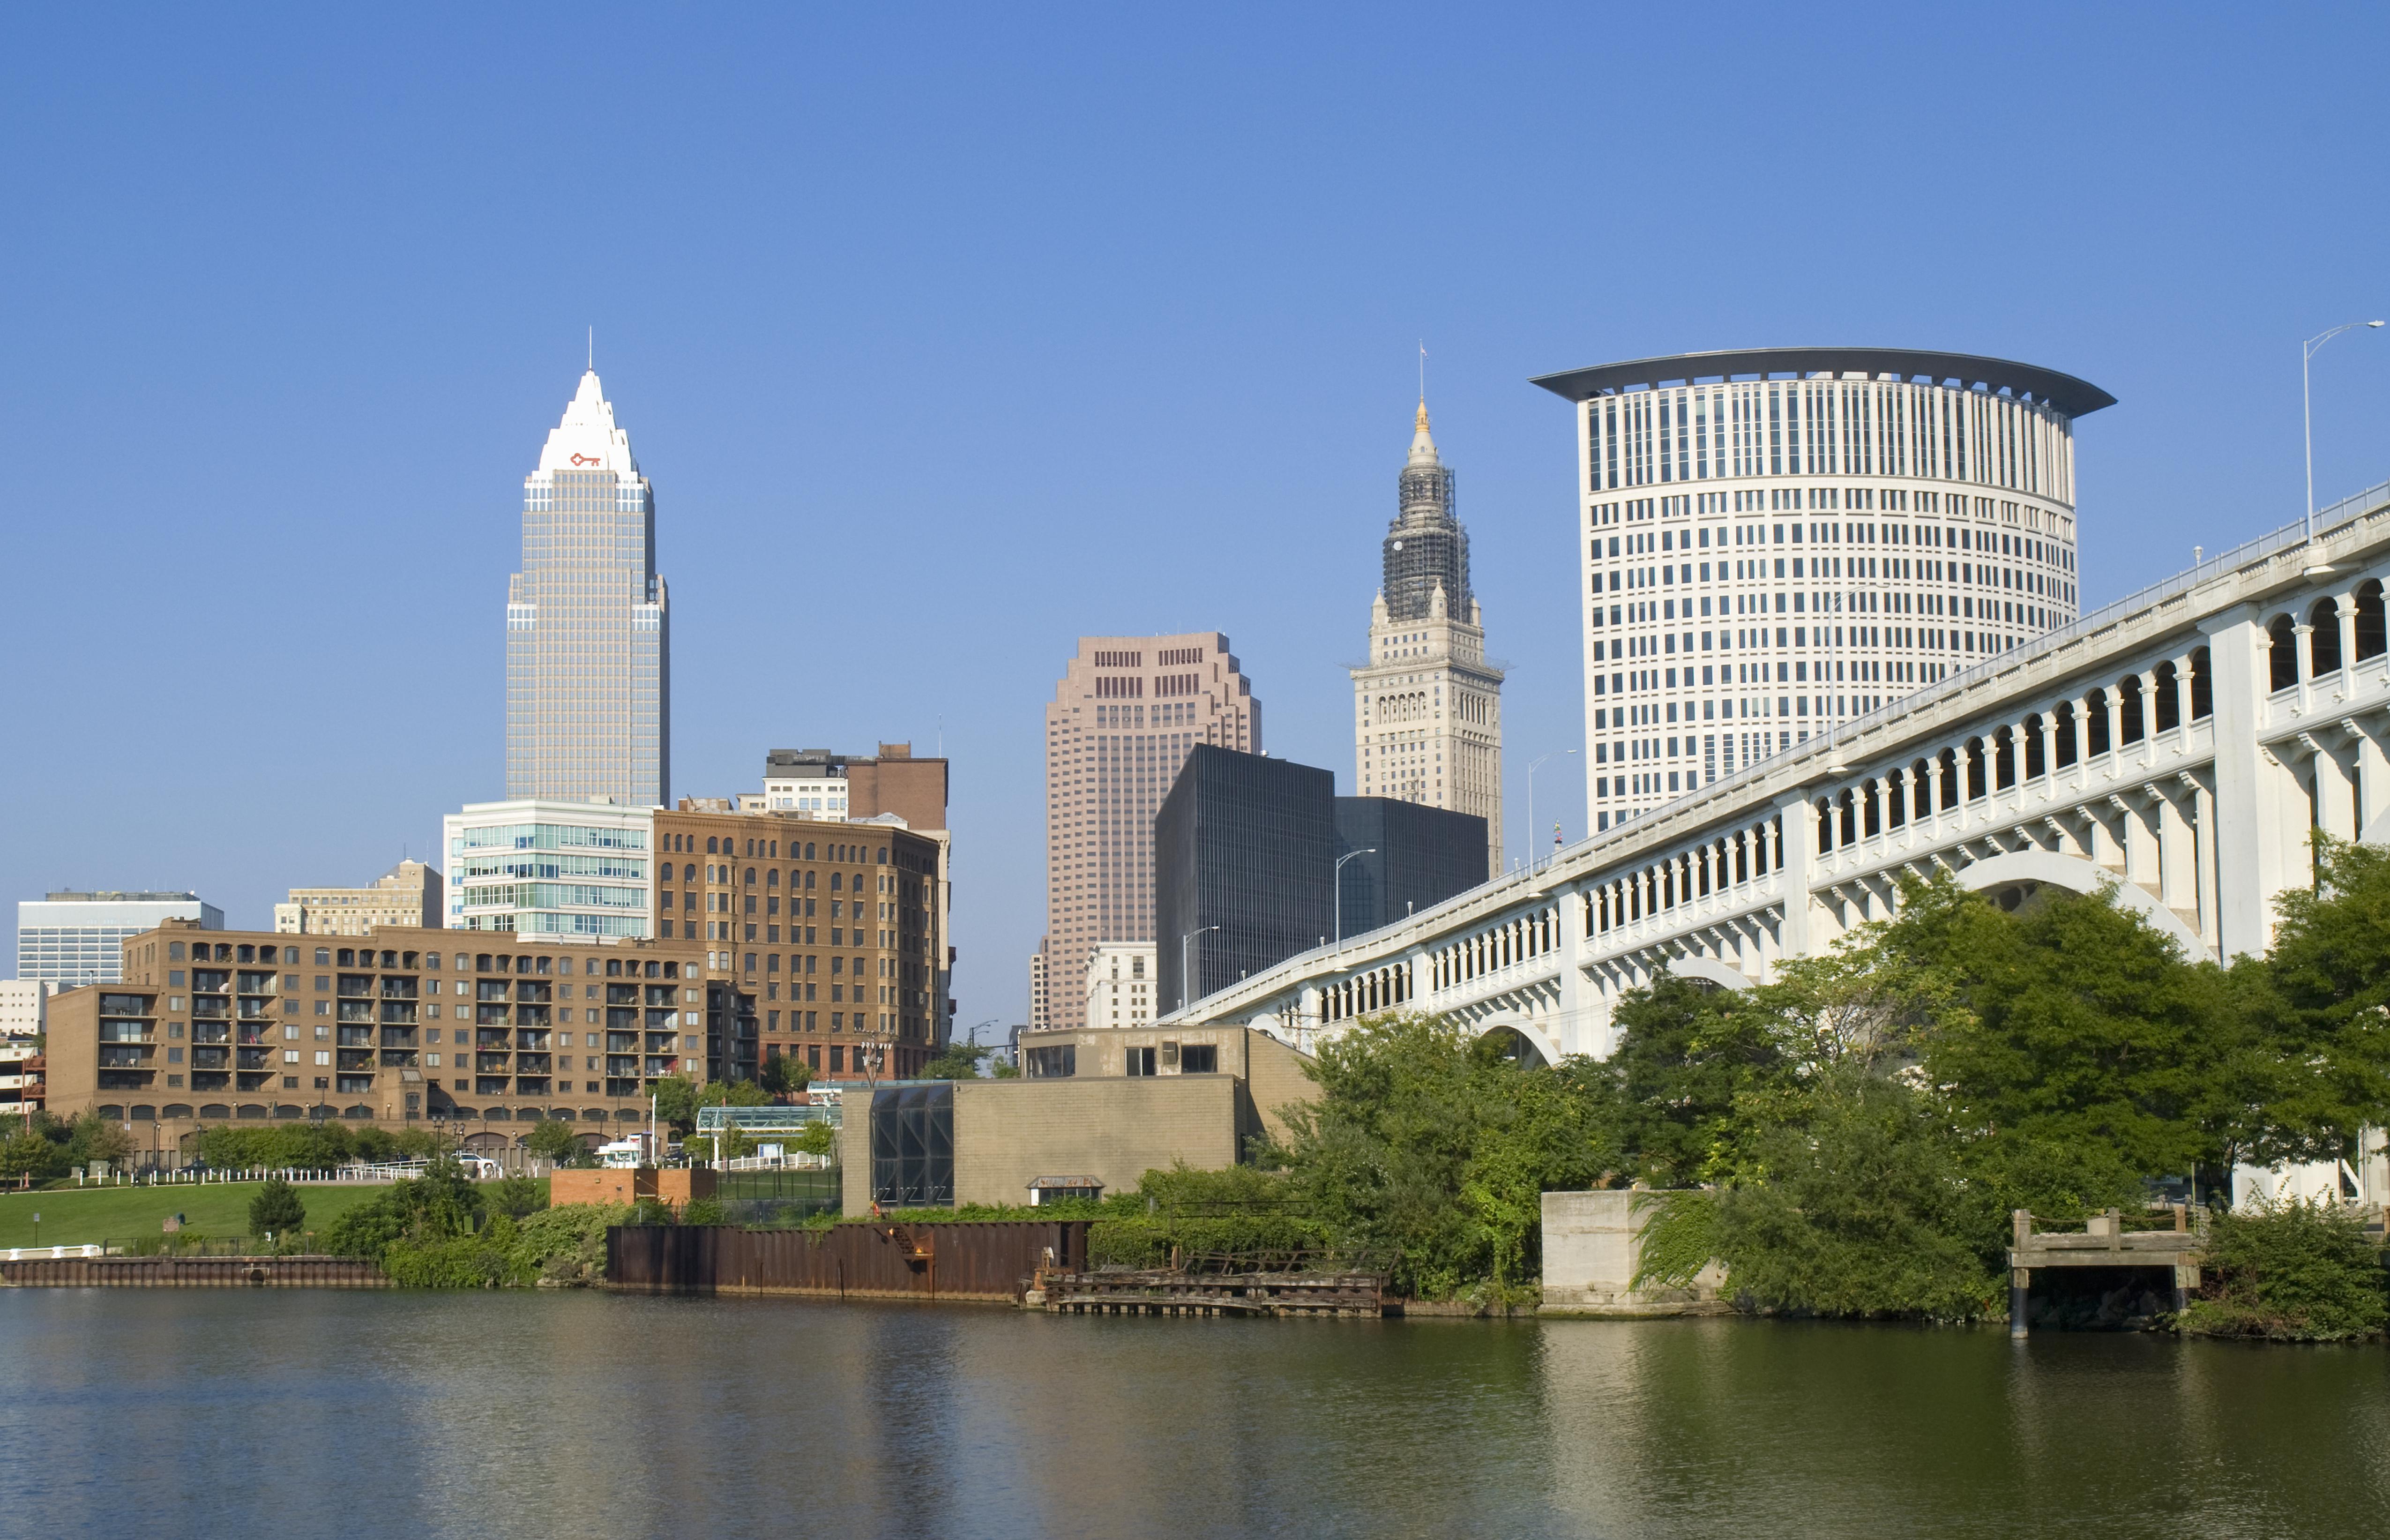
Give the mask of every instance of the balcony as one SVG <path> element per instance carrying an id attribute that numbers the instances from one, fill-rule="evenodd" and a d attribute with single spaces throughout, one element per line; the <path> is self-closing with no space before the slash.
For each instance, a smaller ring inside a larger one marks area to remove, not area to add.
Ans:
<path id="1" fill-rule="evenodd" d="M 640 1068 L 639 1059 L 635 1054 L 617 1057 L 610 1056 L 606 1061 L 606 1073 L 610 1077 L 637 1077 Z"/>
<path id="2" fill-rule="evenodd" d="M 370 1071 L 374 1061 L 373 1049 L 338 1049 L 336 1069 L 342 1071 Z"/>
<path id="3" fill-rule="evenodd" d="M 621 1007 L 636 1006 L 639 1001 L 639 986 L 635 984 L 610 983 L 606 987 L 606 997 L 609 1007 Z"/>
<path id="4" fill-rule="evenodd" d="M 552 1095 L 549 1079 L 544 1076 L 534 1077 L 518 1076 L 515 1083 L 517 1096 L 544 1097 Z"/>
<path id="5" fill-rule="evenodd" d="M 475 1094 L 480 1097 L 505 1097 L 509 1093 L 511 1083 L 507 1077 L 478 1077 L 475 1083 Z"/>
<path id="6" fill-rule="evenodd" d="M 192 1028 L 192 1038 L 195 1043 L 205 1044 L 229 1044 L 231 1035 L 229 1027 L 222 1024 L 195 1023 Z"/>
<path id="7" fill-rule="evenodd" d="M 479 981 L 476 986 L 476 1000 L 482 1002 L 505 1002 L 508 997 L 508 986 L 505 982 Z"/>
<path id="8" fill-rule="evenodd" d="M 368 998 L 373 994 L 373 980 L 370 975 L 359 974 L 341 974 L 337 978 L 336 994 L 344 998 Z"/>
<path id="9" fill-rule="evenodd" d="M 412 1049 L 385 1048 L 380 1050 L 379 1061 L 382 1068 L 416 1068 L 418 1063 L 418 1054 Z"/>
<path id="10" fill-rule="evenodd" d="M 476 1032 L 476 1047 L 486 1050 L 502 1051 L 510 1048 L 512 1045 L 511 1033 L 504 1030 L 493 1030 L 484 1028 Z"/>
<path id="11" fill-rule="evenodd" d="M 380 1020 L 386 1023 L 398 1023 L 412 1024 L 418 1020 L 418 1003 L 412 1000 L 384 999 L 380 1007 Z"/>
<path id="12" fill-rule="evenodd" d="M 482 1004 L 476 1007 L 476 1021 L 478 1025 L 508 1025 L 510 1019 L 509 1007 L 503 1004 L 495 1005 Z"/>
<path id="13" fill-rule="evenodd" d="M 232 1013 L 230 1000 L 224 998 L 195 995 L 191 1002 L 192 1013 L 195 1019 L 229 1019 Z"/>
<path id="14" fill-rule="evenodd" d="M 228 1072 L 219 1070 L 211 1072 L 196 1071 L 191 1074 L 190 1083 L 192 1091 L 225 1090 L 229 1088 L 232 1077 Z"/>
<path id="15" fill-rule="evenodd" d="M 105 1090 L 143 1089 L 153 1084 L 153 1072 L 148 1071 L 100 1070 L 97 1075 L 97 1088 Z"/>
<path id="16" fill-rule="evenodd" d="M 385 1026 L 380 1030 L 379 1038 L 380 1045 L 385 1047 L 411 1047 L 417 1046 L 418 1033 L 413 1027 Z"/>
<path id="17" fill-rule="evenodd" d="M 271 1067 L 271 1050 L 266 1048 L 256 1048 L 244 1047 L 237 1049 L 236 1068 L 241 1070 L 263 1070 Z"/>
<path id="18" fill-rule="evenodd" d="M 551 1020 L 551 1007 L 545 1005 L 533 1006 L 519 1006 L 516 1010 L 516 1024 L 520 1026 L 547 1027 Z"/>
<path id="19" fill-rule="evenodd" d="M 373 1087 L 373 1077 L 369 1074 L 336 1075 L 336 1092 L 341 1095 L 361 1095 L 370 1093 Z"/>
<path id="20" fill-rule="evenodd" d="M 520 1053 L 516 1056 L 516 1068 L 519 1076 L 525 1073 L 545 1075 L 552 1072 L 552 1056 L 545 1053 Z"/>
<path id="21" fill-rule="evenodd" d="M 97 1064 L 103 1068 L 137 1068 L 144 1066 L 148 1049 L 138 1045 L 103 1046 L 99 1047 Z"/>
<path id="22" fill-rule="evenodd" d="M 192 1050 L 192 1062 L 195 1069 L 212 1069 L 219 1070 L 227 1068 L 230 1062 L 230 1048 L 222 1046 L 195 1046 Z"/>
<path id="23" fill-rule="evenodd" d="M 375 1036 L 373 1028 L 361 1026 L 342 1025 L 337 1029 L 339 1045 L 343 1047 L 368 1047 L 373 1045 Z"/>
<path id="24" fill-rule="evenodd" d="M 646 1074 L 648 1078 L 665 1078 L 675 1073 L 677 1062 L 676 1058 L 655 1056 L 649 1056 L 646 1060 Z"/>
<path id="25" fill-rule="evenodd" d="M 475 1055 L 475 1067 L 477 1073 L 489 1074 L 504 1074 L 508 1072 L 510 1061 L 508 1055 L 502 1053 L 490 1053 L 482 1052 Z"/>
<path id="26" fill-rule="evenodd" d="M 336 1005 L 337 1020 L 343 1022 L 370 1023 L 375 1020 L 374 1004 L 369 1000 L 341 1000 Z"/>
<path id="27" fill-rule="evenodd" d="M 274 1077 L 267 1072 L 238 1072 L 237 1077 L 237 1089 L 246 1092 L 266 1089 Z"/>
<path id="28" fill-rule="evenodd" d="M 418 996 L 418 982 L 415 978 L 384 976 L 380 982 L 380 995 L 385 1000 L 415 1000 Z"/>
<path id="29" fill-rule="evenodd" d="M 514 1046 L 520 1049 L 546 1050 L 550 1046 L 550 1033 L 541 1030 L 524 1030 L 517 1032 Z"/>

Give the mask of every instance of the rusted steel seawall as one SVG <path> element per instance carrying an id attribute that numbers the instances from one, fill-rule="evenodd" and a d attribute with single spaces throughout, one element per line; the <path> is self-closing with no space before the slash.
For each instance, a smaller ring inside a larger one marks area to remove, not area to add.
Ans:
<path id="1" fill-rule="evenodd" d="M 608 1288 L 622 1291 L 652 1294 L 763 1294 L 839 1298 L 1008 1303 L 1017 1301 L 1037 1269 L 1074 1271 L 1085 1267 L 1088 1220 L 1047 1222 L 962 1221 L 924 1224 L 842 1224 L 816 1229 L 752 1230 L 718 1226 L 612 1227 L 608 1234 Z"/>
<path id="2" fill-rule="evenodd" d="M 390 1288 L 393 1284 L 372 1261 L 322 1256 L 211 1257 L 82 1257 L 0 1262 L 0 1285 L 11 1287 L 110 1288 Z"/>

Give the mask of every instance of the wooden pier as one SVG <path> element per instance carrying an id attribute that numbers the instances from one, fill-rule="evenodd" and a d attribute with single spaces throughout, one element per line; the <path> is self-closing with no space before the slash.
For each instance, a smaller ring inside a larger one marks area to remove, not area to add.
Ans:
<path id="1" fill-rule="evenodd" d="M 1154 1270 L 1047 1275 L 1025 1302 L 1050 1314 L 1209 1316 L 1242 1315 L 1378 1318 L 1386 1314 L 1385 1276 L 1355 1272 L 1307 1274 L 1278 1272 L 1213 1273 Z"/>

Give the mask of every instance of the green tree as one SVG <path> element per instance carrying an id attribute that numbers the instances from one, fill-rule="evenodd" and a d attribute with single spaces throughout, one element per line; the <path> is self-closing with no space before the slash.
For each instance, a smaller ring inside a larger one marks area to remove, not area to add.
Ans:
<path id="1" fill-rule="evenodd" d="M 989 1047 L 972 1043 L 950 1042 L 917 1073 L 916 1078 L 923 1080 L 946 1080 L 955 1081 L 979 1078 L 982 1062 L 993 1050 Z"/>
<path id="2" fill-rule="evenodd" d="M 1755 997 L 1663 971 L 1648 988 L 1627 993 L 1613 1017 L 1622 1034 L 1615 1051 L 1596 1072 L 1604 1085 L 1611 1135 L 1629 1173 L 1656 1188 L 1688 1187 L 1740 1167 L 1755 1132 L 1763 1095 L 1792 1084 L 1796 1064 L 1785 1052 L 1783 1023 Z"/>
<path id="3" fill-rule="evenodd" d="M 581 1144 L 572 1124 L 561 1119 L 542 1119 L 525 1137 L 524 1149 L 535 1158 L 558 1164 L 570 1161 L 581 1151 Z"/>
<path id="4" fill-rule="evenodd" d="M 826 1121 L 810 1122 L 791 1141 L 794 1151 L 816 1156 L 829 1154 L 836 1148 L 837 1130 Z"/>
<path id="5" fill-rule="evenodd" d="M 135 1138 L 121 1121 L 101 1119 L 96 1112 L 87 1111 L 71 1120 L 66 1143 L 66 1157 L 69 1163 L 84 1164 L 104 1161 L 112 1164 L 125 1161 L 136 1148 Z"/>
<path id="6" fill-rule="evenodd" d="M 1521 1065 L 1497 1042 L 1473 1042 L 1464 1029 L 1443 1018 L 1406 1012 L 1369 1017 L 1325 1046 L 1304 1071 L 1321 1088 L 1316 1103 L 1288 1109 L 1289 1138 L 1262 1157 L 1289 1170 L 1293 1195 L 1324 1233 L 1342 1245 L 1368 1247 L 1395 1257 L 1396 1285 L 1424 1297 L 1445 1297 L 1484 1281 L 1508 1286 L 1535 1276 L 1536 1213 L 1543 1189 L 1587 1186 L 1607 1164 L 1609 1147 L 1600 1125 L 1602 1102 L 1596 1077 L 1580 1064 L 1560 1071 Z"/>
<path id="7" fill-rule="evenodd" d="M 2225 1162 L 2245 1133 L 2252 1098 L 2262 1094 L 2260 1069 L 2229 982 L 2214 964 L 2187 962 L 2175 942 L 2106 894 L 2087 896 L 2044 890 L 2011 914 L 1945 877 L 1909 885 L 1901 915 L 1882 931 L 1882 943 L 1951 983 L 1960 1006 L 1922 1039 L 1920 1059 L 1927 1082 L 1944 1088 L 1955 1124 L 1977 1137 L 2008 1131 L 2063 1144 L 2101 1146 L 2143 1175 L 2183 1174 Z"/>
<path id="8" fill-rule="evenodd" d="M 769 1104 L 769 1096 L 758 1082 L 743 1079 L 726 1079 L 707 1082 L 698 1092 L 698 1104 L 701 1106 L 761 1106 Z"/>
<path id="9" fill-rule="evenodd" d="M 394 1183 L 389 1192 L 352 1208 L 332 1221 L 319 1238 L 323 1250 L 331 1255 L 379 1258 L 396 1242 L 421 1245 L 476 1234 L 487 1207 L 483 1195 L 453 1161 L 433 1163 L 421 1178 Z"/>
<path id="10" fill-rule="evenodd" d="M 774 1096 L 786 1096 L 804 1091 L 812 1077 L 812 1070 L 803 1059 L 791 1053 L 780 1053 L 768 1056 L 762 1066 L 759 1082 L 763 1088 Z"/>
<path id="11" fill-rule="evenodd" d="M 686 1136 L 694 1130 L 697 1110 L 700 1104 L 697 1085 L 689 1076 L 684 1073 L 650 1083 L 649 1088 L 654 1100 L 656 1117 L 678 1135 Z"/>
<path id="12" fill-rule="evenodd" d="M 2317 835 L 2317 886 L 2287 892 L 2277 900 L 2279 921 L 2272 950 L 2264 959 L 2240 958 L 2232 971 L 2243 988 L 2264 1067 L 2265 1110 L 2247 1143 L 2257 1161 L 2324 1159 L 2351 1156 L 2358 1129 L 2390 1121 L 2390 850 Z"/>
<path id="13" fill-rule="evenodd" d="M 1810 1115 L 1802 1124 L 1777 1124 L 1763 1135 L 1753 1151 L 1767 1179 L 1731 1185 L 1718 1194 L 1715 1244 L 1728 1270 L 1729 1290 L 1766 1306 L 1845 1315 L 1920 1315 L 1939 1319 L 1967 1319 L 1992 1313 L 2001 1298 L 2000 1280 L 1981 1253 L 1982 1207 L 1961 1177 L 1956 1139 L 1928 1097 L 1896 1082 L 1846 1066 L 1830 1072 L 1810 1101 Z"/>
<path id="14" fill-rule="evenodd" d="M 516 1220 L 520 1220 L 547 1207 L 549 1200 L 537 1180 L 524 1175 L 512 1175 L 487 1186 L 484 1196 L 489 1207 Z"/>
<path id="15" fill-rule="evenodd" d="M 24 1125 L 0 1144 L 0 1178 L 20 1184 L 51 1176 L 64 1162 L 59 1148 L 28 1119 Z"/>
<path id="16" fill-rule="evenodd" d="M 306 1214 L 303 1203 L 296 1188 L 283 1177 L 277 1175 L 267 1178 L 249 1206 L 249 1231 L 251 1237 L 262 1238 L 266 1236 L 291 1237 L 303 1233 Z"/>

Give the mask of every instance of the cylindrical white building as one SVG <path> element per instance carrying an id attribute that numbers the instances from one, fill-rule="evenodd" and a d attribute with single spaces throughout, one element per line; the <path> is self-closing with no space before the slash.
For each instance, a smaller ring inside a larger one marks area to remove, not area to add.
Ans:
<path id="1" fill-rule="evenodd" d="M 2074 618 L 2078 614 L 2071 421 L 2114 398 L 2076 378 L 2023 364 L 1959 354 L 1872 348 L 1782 348 L 1686 354 L 1567 371 L 1533 381 L 1577 404 L 1589 831 L 1607 828 Z"/>

